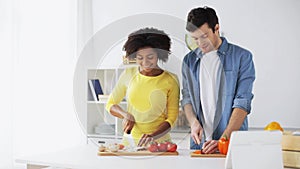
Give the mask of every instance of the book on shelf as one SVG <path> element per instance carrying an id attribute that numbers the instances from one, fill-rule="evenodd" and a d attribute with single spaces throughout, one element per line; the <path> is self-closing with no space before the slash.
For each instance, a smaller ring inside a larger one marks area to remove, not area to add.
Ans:
<path id="1" fill-rule="evenodd" d="M 89 87 L 91 95 L 93 101 L 99 101 L 99 95 L 103 95 L 103 91 L 101 86 L 100 81 L 99 79 L 90 79 L 88 80 L 89 86 Z"/>

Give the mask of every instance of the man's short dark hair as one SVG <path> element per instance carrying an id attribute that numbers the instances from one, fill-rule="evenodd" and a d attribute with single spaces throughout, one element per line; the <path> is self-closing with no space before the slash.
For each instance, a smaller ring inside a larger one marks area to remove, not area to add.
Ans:
<path id="1" fill-rule="evenodd" d="M 214 9 L 209 7 L 204 6 L 206 7 L 201 7 L 192 9 L 189 13 L 187 19 L 187 23 L 186 28 L 189 32 L 193 32 L 200 27 L 206 23 L 208 24 L 209 28 L 211 28 L 215 33 L 215 25 L 218 24 L 218 18 Z"/>

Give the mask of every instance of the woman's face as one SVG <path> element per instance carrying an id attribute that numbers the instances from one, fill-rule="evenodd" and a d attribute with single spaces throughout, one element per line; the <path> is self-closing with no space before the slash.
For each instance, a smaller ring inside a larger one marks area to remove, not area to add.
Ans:
<path id="1" fill-rule="evenodd" d="M 140 72 L 142 72 L 149 73 L 154 71 L 154 69 L 158 69 L 158 65 L 157 64 L 158 60 L 158 56 L 156 51 L 152 48 L 150 47 L 146 47 L 138 50 L 136 54 L 136 61 L 137 63 L 140 67 Z"/>

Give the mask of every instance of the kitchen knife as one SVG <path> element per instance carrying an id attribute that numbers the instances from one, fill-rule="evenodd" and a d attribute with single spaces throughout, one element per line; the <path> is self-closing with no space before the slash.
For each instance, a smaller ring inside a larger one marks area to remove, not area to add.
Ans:
<path id="1" fill-rule="evenodd" d="M 132 134 L 128 134 L 128 140 L 131 147 L 134 148 L 136 147 L 135 142 L 132 136 Z"/>
<path id="2" fill-rule="evenodd" d="M 147 148 L 143 147 L 137 147 L 133 138 L 131 134 L 126 134 L 125 132 L 125 135 L 124 135 L 129 143 L 129 146 L 128 151 L 134 152 L 142 150 L 144 150 Z"/>
<path id="3" fill-rule="evenodd" d="M 124 135 L 126 138 L 129 144 L 129 151 L 136 151 L 136 147 L 137 147 L 135 144 L 135 142 L 130 132 L 130 134 L 125 133 Z"/>

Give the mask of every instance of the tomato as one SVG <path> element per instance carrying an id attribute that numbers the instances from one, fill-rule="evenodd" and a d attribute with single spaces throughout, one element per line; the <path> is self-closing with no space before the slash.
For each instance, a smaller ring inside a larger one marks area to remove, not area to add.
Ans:
<path id="1" fill-rule="evenodd" d="M 177 145 L 174 143 L 168 142 L 167 145 L 167 151 L 170 152 L 175 152 L 177 149 Z"/>
<path id="2" fill-rule="evenodd" d="M 119 144 L 119 150 L 122 150 L 125 146 L 123 144 Z"/>
<path id="3" fill-rule="evenodd" d="M 149 147 L 148 148 L 149 151 L 152 152 L 158 152 L 159 151 L 158 147 L 156 143 L 150 143 Z"/>
<path id="4" fill-rule="evenodd" d="M 220 140 L 219 138 L 218 144 L 218 148 L 221 154 L 222 154 L 226 155 L 228 151 L 229 141 L 225 135 L 224 138 L 223 136 Z"/>
<path id="5" fill-rule="evenodd" d="M 167 144 L 165 143 L 158 143 L 158 145 L 157 146 L 159 151 L 162 152 L 166 152 L 167 150 Z"/>

